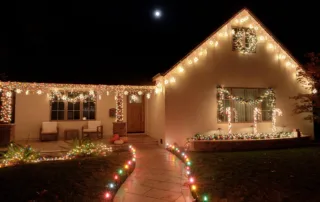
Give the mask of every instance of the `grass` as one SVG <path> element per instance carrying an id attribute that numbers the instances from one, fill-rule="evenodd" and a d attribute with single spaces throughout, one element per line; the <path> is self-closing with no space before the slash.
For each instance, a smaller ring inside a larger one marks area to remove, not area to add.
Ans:
<path id="1" fill-rule="evenodd" d="M 223 198 L 233 202 L 243 201 L 246 202 L 297 202 L 306 201 L 311 202 L 320 201 L 320 148 L 311 147 L 309 148 L 301 148 L 281 150 L 256 151 L 244 152 L 231 152 L 221 153 L 199 152 L 188 152 L 193 164 L 192 169 L 199 187 L 198 192 L 200 197 L 206 193 L 213 202 Z"/>
<path id="2" fill-rule="evenodd" d="M 121 168 L 130 157 L 130 153 L 126 150 L 121 152 L 113 152 L 109 155 L 105 157 L 92 157 L 63 161 L 45 162 L 34 164 L 26 164 L 18 166 L 4 168 L 0 169 L 0 180 L 1 184 L 0 195 L 1 201 L 22 201 L 35 200 L 39 192 L 46 190 L 51 194 L 55 195 L 62 201 L 75 202 L 88 201 L 101 201 L 107 184 L 108 180 L 112 179 L 114 172 L 116 172 L 118 168 Z M 55 200 L 44 200 L 47 201 L 57 201 Z"/>

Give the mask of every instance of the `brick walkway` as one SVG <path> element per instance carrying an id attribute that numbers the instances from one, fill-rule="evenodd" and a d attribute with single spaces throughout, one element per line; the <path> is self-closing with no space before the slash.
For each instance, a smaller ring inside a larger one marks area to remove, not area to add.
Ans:
<path id="1" fill-rule="evenodd" d="M 184 165 L 178 158 L 166 150 L 154 145 L 148 145 L 144 146 L 135 146 L 137 150 L 137 162 L 135 170 L 120 188 L 117 193 L 114 199 L 114 202 L 169 202 L 167 201 L 176 202 L 191 202 L 190 192 L 188 187 L 182 185 L 188 180 L 184 175 Z"/>

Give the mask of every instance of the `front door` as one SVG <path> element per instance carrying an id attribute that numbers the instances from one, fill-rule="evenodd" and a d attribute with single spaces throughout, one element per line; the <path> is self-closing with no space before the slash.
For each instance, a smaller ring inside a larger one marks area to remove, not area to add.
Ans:
<path id="1" fill-rule="evenodd" d="M 145 119 L 144 100 L 144 95 L 129 94 L 127 101 L 127 132 L 130 133 L 144 133 L 145 131 Z"/>

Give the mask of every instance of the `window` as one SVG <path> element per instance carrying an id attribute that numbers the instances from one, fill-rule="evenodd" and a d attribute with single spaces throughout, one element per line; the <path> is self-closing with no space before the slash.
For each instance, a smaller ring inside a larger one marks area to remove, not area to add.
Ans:
<path id="1" fill-rule="evenodd" d="M 93 100 L 89 100 L 85 102 L 83 102 L 83 114 L 82 116 L 89 120 L 95 119 L 95 106 L 96 108 L 95 102 L 91 101 Z"/>
<path id="2" fill-rule="evenodd" d="M 65 108 L 65 102 L 61 100 L 60 100 L 56 97 L 54 97 L 52 101 L 51 110 L 51 120 L 64 120 Z"/>
<path id="3" fill-rule="evenodd" d="M 94 120 L 95 118 L 96 106 L 95 100 L 95 95 L 90 95 L 86 93 L 77 92 L 73 92 L 71 93 L 67 93 L 66 96 L 60 93 L 54 95 L 52 100 L 51 107 L 51 120 Z"/>
<path id="4" fill-rule="evenodd" d="M 234 51 L 238 51 L 242 53 L 256 53 L 257 39 L 257 37 L 254 29 L 241 27 L 242 28 L 236 27 L 238 28 L 232 28 L 233 37 L 232 50 Z"/>
<path id="5" fill-rule="evenodd" d="M 253 111 L 256 106 L 261 110 L 261 115 L 259 121 L 272 121 L 272 114 L 273 100 L 270 96 L 266 96 L 262 101 L 255 104 L 246 104 L 238 100 L 233 100 L 228 96 L 225 93 L 222 100 L 218 100 L 218 119 L 221 122 L 227 122 L 226 108 L 229 107 L 231 108 L 231 119 L 233 123 L 253 122 Z M 239 97 L 243 101 L 252 101 L 265 94 L 268 89 L 258 88 L 225 88 L 230 94 L 235 97 Z"/>

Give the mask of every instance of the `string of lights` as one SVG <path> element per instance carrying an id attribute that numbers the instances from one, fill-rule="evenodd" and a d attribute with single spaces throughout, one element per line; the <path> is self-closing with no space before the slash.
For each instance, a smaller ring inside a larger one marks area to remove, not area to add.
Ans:
<path id="1" fill-rule="evenodd" d="M 293 68 L 292 69 L 297 76 L 299 71 L 304 71 L 290 55 L 263 27 L 245 8 L 233 18 L 229 21 L 220 29 L 207 38 L 207 39 L 183 59 L 179 62 L 162 77 L 164 77 L 161 82 L 161 85 L 173 84 L 177 82 L 177 78 L 182 74 L 186 73 L 186 68 L 197 64 L 201 58 L 205 58 L 207 56 L 207 52 L 212 49 L 219 49 L 220 43 L 218 42 L 228 39 L 230 35 L 235 36 L 235 47 L 239 50 L 240 54 L 246 54 L 255 51 L 257 44 L 264 45 L 269 52 L 274 55 L 275 60 L 280 62 L 285 67 Z M 303 85 L 306 88 L 312 88 L 314 82 L 309 77 L 305 77 Z M 238 32 L 234 31 L 234 27 L 240 28 Z M 241 41 L 244 36 L 245 42 Z"/>
<path id="2" fill-rule="evenodd" d="M 196 184 L 196 180 L 194 175 L 193 175 L 191 167 L 192 167 L 192 163 L 190 158 L 189 158 L 185 152 L 181 152 L 179 148 L 173 145 L 167 143 L 166 145 L 166 149 L 178 157 L 185 165 L 185 174 L 188 178 L 188 185 L 191 191 L 191 193 L 195 201 L 200 201 L 205 202 L 209 201 L 209 197 L 207 195 L 199 196 L 198 192 L 198 188 Z"/>

